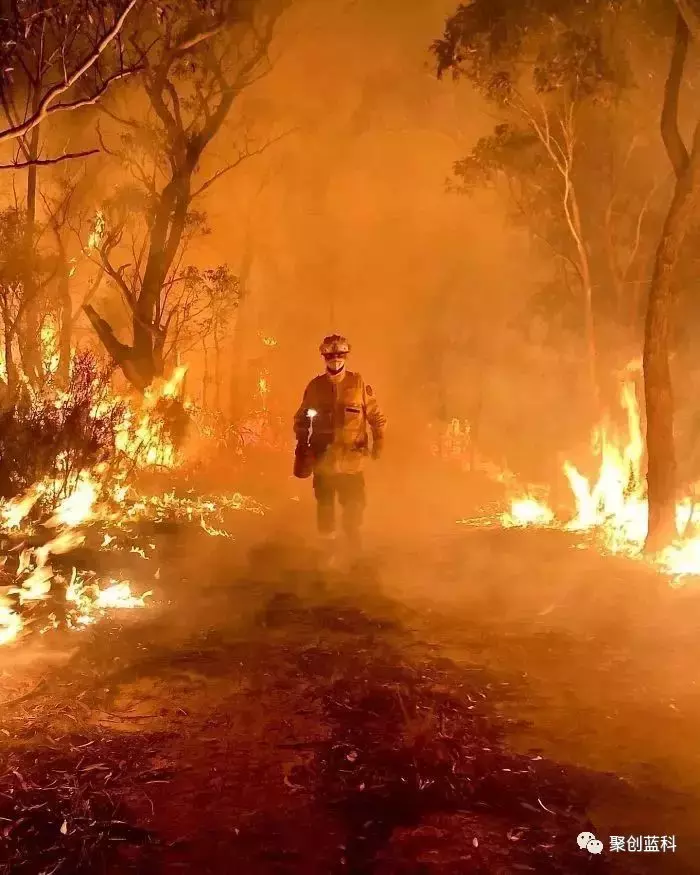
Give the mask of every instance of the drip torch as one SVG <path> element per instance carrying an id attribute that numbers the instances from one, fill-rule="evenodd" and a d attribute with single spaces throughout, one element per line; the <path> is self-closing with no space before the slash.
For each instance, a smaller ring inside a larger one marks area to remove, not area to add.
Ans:
<path id="1" fill-rule="evenodd" d="M 300 479 L 305 479 L 312 475 L 313 467 L 313 453 L 311 445 L 311 439 L 313 435 L 313 421 L 317 414 L 315 409 L 311 408 L 307 410 L 307 416 L 309 420 L 309 431 L 306 443 L 298 443 L 295 451 L 294 470 L 294 476 Z"/>

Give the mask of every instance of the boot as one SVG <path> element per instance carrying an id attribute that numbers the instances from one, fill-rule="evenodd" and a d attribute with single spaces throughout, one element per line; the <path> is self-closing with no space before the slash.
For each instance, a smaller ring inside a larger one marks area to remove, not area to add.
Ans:
<path id="1" fill-rule="evenodd" d="M 322 567 L 327 568 L 333 568 L 336 561 L 337 555 L 337 541 L 335 531 L 328 533 L 319 533 L 318 540 L 320 555 L 320 559 Z"/>

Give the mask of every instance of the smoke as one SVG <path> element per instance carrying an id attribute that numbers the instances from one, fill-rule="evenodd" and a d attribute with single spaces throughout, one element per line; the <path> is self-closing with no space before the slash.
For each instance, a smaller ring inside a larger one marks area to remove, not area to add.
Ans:
<path id="1" fill-rule="evenodd" d="M 316 349 L 321 336 L 338 330 L 354 344 L 349 365 L 373 385 L 387 413 L 394 443 L 423 445 L 426 426 L 458 419 L 477 425 L 483 453 L 535 480 L 559 470 L 557 455 L 586 440 L 590 423 L 585 405 L 576 400 L 584 378 L 580 337 L 551 334 L 549 315 L 533 318 L 533 300 L 548 282 L 559 295 L 552 255 L 536 245 L 524 225 L 517 226 L 503 197 L 487 188 L 470 197 L 447 191 L 452 169 L 495 124 L 491 111 L 467 84 L 436 80 L 429 47 L 456 6 L 455 0 L 428 0 L 416 5 L 393 0 L 297 0 L 283 16 L 271 50 L 272 70 L 244 94 L 203 160 L 202 177 L 231 162 L 245 135 L 252 150 L 270 144 L 212 185 L 195 205 L 205 214 L 209 233 L 199 238 L 188 257 L 201 271 L 225 263 L 243 278 L 245 295 L 230 329 L 220 395 L 226 405 L 238 380 L 250 395 L 262 370 L 269 386 L 269 403 L 281 417 L 290 419 L 306 382 L 323 368 Z M 639 121 L 649 94 L 646 88 L 619 109 L 630 124 L 651 130 L 655 106 Z M 119 182 L 121 171 L 111 164 L 108 171 L 90 174 L 90 194 L 96 202 Z M 67 117 L 51 133 L 55 140 L 67 135 L 81 145 L 88 116 Z M 200 393 L 204 374 L 203 354 L 196 348 L 188 354 L 188 393 Z M 114 291 L 103 286 L 98 295 L 99 310 L 112 302 L 108 316 L 128 327 L 128 314 Z M 114 97 L 117 107 L 143 99 L 134 83 Z M 633 62 L 655 67 L 664 60 L 658 47 Z M 648 152 L 641 151 L 630 165 L 635 173 L 648 172 Z M 659 151 L 653 174 L 663 195 L 664 163 Z M 274 348 L 263 348 L 260 335 L 276 339 Z M 656 96 L 663 80 L 650 78 Z M 88 167 L 107 166 L 101 155 Z M 88 199 L 82 194 L 81 209 L 90 213 Z M 647 131 L 644 148 L 655 138 Z"/>

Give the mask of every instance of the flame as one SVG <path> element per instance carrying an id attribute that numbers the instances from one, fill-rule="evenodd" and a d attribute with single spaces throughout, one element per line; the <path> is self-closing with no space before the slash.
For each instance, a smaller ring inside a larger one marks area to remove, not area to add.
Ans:
<path id="1" fill-rule="evenodd" d="M 568 525 L 569 530 L 580 531 L 597 527 L 601 529 L 608 548 L 615 552 L 640 550 L 647 535 L 647 506 L 643 476 L 641 471 L 644 449 L 639 412 L 633 383 L 625 383 L 622 388 L 621 403 L 627 415 L 627 439 L 613 433 L 608 425 L 599 426 L 593 434 L 593 445 L 602 459 L 597 480 L 593 486 L 569 461 L 565 462 L 564 469 L 576 502 L 576 516 Z"/>
<path id="2" fill-rule="evenodd" d="M 106 588 L 101 589 L 98 581 L 89 582 L 73 568 L 71 578 L 66 590 L 66 600 L 73 608 L 73 614 L 70 620 L 70 625 L 79 627 L 94 623 L 105 610 L 112 609 L 131 609 L 145 606 L 145 599 L 153 594 L 149 591 L 140 596 L 134 596 L 131 592 L 131 585 L 126 581 L 119 581 L 111 580 Z"/>
<path id="3" fill-rule="evenodd" d="M 99 210 L 96 213 L 92 229 L 88 237 L 86 248 L 89 252 L 100 247 L 104 234 L 106 226 L 105 218 L 103 212 Z"/>
<path id="4" fill-rule="evenodd" d="M 141 545 L 134 542 L 133 523 L 138 520 L 162 521 L 169 518 L 187 520 L 211 536 L 231 538 L 232 534 L 225 528 L 224 511 L 235 510 L 263 513 L 262 506 L 244 495 L 216 496 L 137 495 L 130 477 L 132 471 L 157 466 L 175 467 L 183 460 L 173 442 L 170 414 L 179 415 L 178 402 L 187 407 L 182 394 L 187 368 L 179 365 L 168 378 L 156 381 L 143 397 L 122 397 L 98 375 L 87 379 L 89 417 L 101 428 L 109 428 L 114 437 L 114 448 L 106 444 L 107 457 L 91 467 L 67 450 L 58 453 L 51 463 L 51 473 L 20 495 L 0 502 L 0 533 L 18 538 L 53 530 L 51 539 L 39 546 L 21 548 L 0 557 L 4 575 L 14 576 L 14 585 L 3 588 L 7 595 L 0 595 L 0 645 L 19 639 L 25 626 L 21 606 L 65 595 L 66 612 L 49 616 L 49 624 L 37 630 L 42 634 L 63 624 L 77 630 L 95 622 L 109 610 L 143 608 L 150 593 L 135 594 L 128 580 L 101 579 L 94 571 L 73 571 L 69 580 L 61 574 L 60 563 L 51 557 L 65 556 L 87 540 L 83 527 L 110 525 L 111 532 L 99 532 L 103 548 L 134 553 L 149 561 L 147 550 L 155 551 L 155 544 Z M 38 390 L 26 381 L 30 405 L 59 412 L 56 422 L 62 423 L 61 411 L 75 400 L 51 378 L 58 370 L 58 329 L 48 319 L 41 330 L 42 359 L 48 380 Z M 99 245 L 100 223 L 96 222 L 95 237 L 91 237 L 91 245 Z M 267 380 L 263 377 L 259 386 L 264 397 L 268 391 Z M 69 363 L 72 377 L 78 357 L 73 355 Z"/>
<path id="5" fill-rule="evenodd" d="M 203 516 L 201 516 L 200 521 L 200 526 L 205 532 L 211 536 L 220 537 L 231 538 L 232 536 L 230 533 L 222 529 L 218 529 L 213 527 L 206 522 Z"/>
<path id="6" fill-rule="evenodd" d="M 95 608 L 99 610 L 114 609 L 114 608 L 125 609 L 131 609 L 139 607 L 144 607 L 146 598 L 152 595 L 152 591 L 147 591 L 140 596 L 136 596 L 131 593 L 131 587 L 129 583 L 125 581 L 113 582 L 105 589 L 98 591 L 95 603 Z"/>
<path id="7" fill-rule="evenodd" d="M 53 317 L 49 316 L 44 321 L 40 330 L 40 335 L 42 354 L 42 361 L 45 375 L 51 376 L 57 373 L 60 363 L 59 330 Z"/>
<path id="8" fill-rule="evenodd" d="M 501 515 L 501 522 L 506 527 L 518 527 L 530 525 L 548 525 L 554 521 L 554 513 L 547 505 L 528 495 L 522 498 L 512 500 L 510 511 Z"/>
<path id="9" fill-rule="evenodd" d="M 595 428 L 592 438 L 592 447 L 600 462 L 596 479 L 592 481 L 581 473 L 573 463 L 567 460 L 563 467 L 575 504 L 575 515 L 563 528 L 573 532 L 593 532 L 605 551 L 641 559 L 648 530 L 648 506 L 643 472 L 644 444 L 634 382 L 625 381 L 621 391 L 621 405 L 626 414 L 626 430 L 622 433 L 606 422 Z M 676 585 L 687 575 L 700 575 L 700 537 L 684 537 L 700 523 L 700 511 L 689 497 L 676 503 L 676 528 L 679 539 L 653 556 L 645 557 L 659 570 L 672 576 Z M 512 502 L 510 512 L 502 514 L 501 523 L 505 526 L 556 524 L 555 515 L 549 506 L 527 495 Z"/>
<path id="10" fill-rule="evenodd" d="M 94 506 L 98 496 L 98 488 L 89 473 L 83 472 L 73 492 L 66 497 L 60 504 L 55 513 L 45 525 L 52 527 L 61 525 L 75 527 L 87 521 L 91 518 Z"/>
<path id="11" fill-rule="evenodd" d="M 140 468 L 157 467 L 174 468 L 178 462 L 178 452 L 169 434 L 162 414 L 159 410 L 159 404 L 163 401 L 172 401 L 180 397 L 187 366 L 178 366 L 169 379 L 158 381 L 144 393 L 143 399 L 138 400 L 122 398 L 115 396 L 102 400 L 95 405 L 93 414 L 96 418 L 121 405 L 124 410 L 122 418 L 117 427 L 115 441 L 116 449 Z"/>
<path id="12" fill-rule="evenodd" d="M 164 398 L 175 398 L 179 393 L 185 376 L 187 372 L 187 366 L 178 366 L 175 369 L 171 378 L 166 383 L 162 390 L 161 395 Z"/>
<path id="13" fill-rule="evenodd" d="M 22 585 L 17 591 L 21 605 L 28 601 L 38 601 L 46 599 L 51 589 L 51 582 L 54 575 L 51 566 L 40 565 L 33 569 Z"/>
<path id="14" fill-rule="evenodd" d="M 40 483 L 33 486 L 22 496 L 15 498 L 9 500 L 3 504 L 0 510 L 0 515 L 2 518 L 3 529 L 10 531 L 19 528 L 37 502 L 41 495 L 45 490 L 45 483 Z"/>
<path id="15" fill-rule="evenodd" d="M 23 626 L 22 618 L 5 599 L 0 601 L 0 645 L 8 644 L 16 639 L 21 633 Z"/>

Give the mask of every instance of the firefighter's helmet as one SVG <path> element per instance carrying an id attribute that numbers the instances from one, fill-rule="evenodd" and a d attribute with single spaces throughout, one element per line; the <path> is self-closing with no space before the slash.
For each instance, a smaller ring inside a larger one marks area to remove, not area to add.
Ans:
<path id="1" fill-rule="evenodd" d="M 337 334 L 333 334 L 324 338 L 319 348 L 321 355 L 325 356 L 334 353 L 338 353 L 347 355 L 350 351 L 350 345 L 345 337 Z"/>

